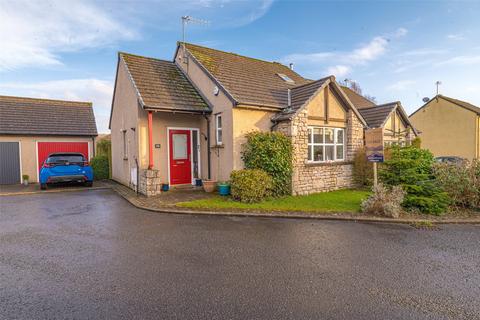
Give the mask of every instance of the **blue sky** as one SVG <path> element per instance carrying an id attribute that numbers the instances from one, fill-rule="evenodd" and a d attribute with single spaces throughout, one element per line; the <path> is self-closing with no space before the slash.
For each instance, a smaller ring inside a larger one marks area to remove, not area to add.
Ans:
<path id="1" fill-rule="evenodd" d="M 379 103 L 400 100 L 409 114 L 422 104 L 421 98 L 435 96 L 435 81 L 441 80 L 440 93 L 480 105 L 480 1 L 233 1 L 229 0 L 145 1 L 124 0 L 120 1 L 0 0 L 0 94 L 93 101 L 99 132 L 108 132 L 108 122 L 118 50 L 165 59 L 172 59 L 177 41 L 181 35 L 180 16 L 189 15 L 210 21 L 208 25 L 188 25 L 187 41 L 266 60 L 295 63 L 295 70 L 306 77 L 316 79 L 333 73 L 339 81 L 348 78 L 358 82 L 365 93 L 375 97 Z"/>

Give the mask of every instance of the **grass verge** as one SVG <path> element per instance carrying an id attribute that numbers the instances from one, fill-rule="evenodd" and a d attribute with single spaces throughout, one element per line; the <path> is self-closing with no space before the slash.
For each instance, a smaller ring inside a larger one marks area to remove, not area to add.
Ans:
<path id="1" fill-rule="evenodd" d="M 247 204 L 235 201 L 228 197 L 217 196 L 206 199 L 197 200 L 186 202 L 177 203 L 177 206 L 186 208 L 205 209 L 219 210 L 224 209 L 256 210 L 267 211 L 299 211 L 324 213 L 347 212 L 356 213 L 360 211 L 360 204 L 371 192 L 363 190 L 339 190 L 302 196 L 290 196 L 268 200 L 258 203 Z"/>

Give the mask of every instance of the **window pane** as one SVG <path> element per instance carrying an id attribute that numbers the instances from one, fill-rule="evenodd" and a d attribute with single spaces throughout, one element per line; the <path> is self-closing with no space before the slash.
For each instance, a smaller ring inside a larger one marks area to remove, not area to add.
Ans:
<path id="1" fill-rule="evenodd" d="M 313 153 L 314 159 L 312 160 L 317 161 L 323 161 L 323 146 L 314 146 L 313 149 Z"/>
<path id="2" fill-rule="evenodd" d="M 334 146 L 325 146 L 325 161 L 333 161 L 334 159 Z"/>
<path id="3" fill-rule="evenodd" d="M 337 148 L 336 151 L 336 159 L 339 160 L 343 160 L 344 158 L 344 146 L 342 145 L 337 145 L 336 148 Z"/>
<path id="4" fill-rule="evenodd" d="M 311 146 L 308 146 L 308 161 L 312 161 L 312 150 Z"/>
<path id="5" fill-rule="evenodd" d="M 312 129 L 310 128 L 308 128 L 308 143 L 310 144 L 312 141 Z"/>
<path id="6" fill-rule="evenodd" d="M 173 146 L 173 158 L 174 160 L 178 160 L 187 159 L 187 135 L 185 134 L 172 134 Z"/>
<path id="7" fill-rule="evenodd" d="M 217 128 L 222 128 L 222 118 L 221 116 L 217 116 Z"/>
<path id="8" fill-rule="evenodd" d="M 313 139 L 314 143 L 323 143 L 323 128 L 314 128 L 313 131 Z"/>
<path id="9" fill-rule="evenodd" d="M 324 128 L 325 136 L 325 143 L 334 143 L 334 130 L 330 128 Z"/>
<path id="10" fill-rule="evenodd" d="M 344 142 L 344 130 L 342 129 L 337 129 L 336 131 L 337 135 L 336 136 L 337 138 L 336 143 L 341 144 L 345 143 Z"/>
<path id="11" fill-rule="evenodd" d="M 222 135 L 222 130 L 220 129 L 218 130 L 217 131 L 217 141 L 218 143 L 222 143 L 223 140 L 221 139 L 223 138 Z"/>

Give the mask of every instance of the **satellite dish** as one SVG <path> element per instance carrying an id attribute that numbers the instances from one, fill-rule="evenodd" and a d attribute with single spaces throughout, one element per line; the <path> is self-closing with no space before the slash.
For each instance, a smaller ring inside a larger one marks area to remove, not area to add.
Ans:
<path id="1" fill-rule="evenodd" d="M 425 103 L 427 103 L 430 99 L 427 97 L 425 97 L 421 100 Z"/>

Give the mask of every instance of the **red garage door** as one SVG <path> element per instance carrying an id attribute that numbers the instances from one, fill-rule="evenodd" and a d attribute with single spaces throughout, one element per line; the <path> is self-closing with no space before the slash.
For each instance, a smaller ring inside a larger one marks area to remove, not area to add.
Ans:
<path id="1" fill-rule="evenodd" d="M 61 152 L 76 152 L 81 153 L 89 160 L 89 153 L 88 142 L 38 142 L 38 166 L 39 170 L 48 156 L 52 153 Z"/>

